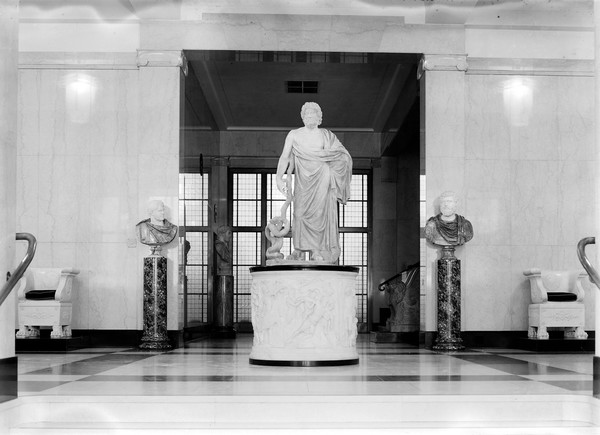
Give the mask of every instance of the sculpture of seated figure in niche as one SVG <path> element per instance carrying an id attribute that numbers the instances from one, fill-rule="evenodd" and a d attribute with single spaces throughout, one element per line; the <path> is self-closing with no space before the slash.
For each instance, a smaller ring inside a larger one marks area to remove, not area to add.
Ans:
<path id="1" fill-rule="evenodd" d="M 289 132 L 285 140 L 284 147 L 278 163 L 276 181 L 278 189 L 287 197 L 289 186 L 286 180 L 295 174 L 293 197 L 294 209 L 292 223 L 292 238 L 294 250 L 288 260 L 303 260 L 307 251 L 312 261 L 320 261 L 332 264 L 338 261 L 340 253 L 337 203 L 345 204 L 349 198 L 352 169 L 352 158 L 336 136 L 330 131 L 318 127 L 322 120 L 322 111 L 317 103 L 307 102 L 302 106 L 301 115 L 304 126 Z"/>
<path id="2" fill-rule="evenodd" d="M 217 265 L 217 275 L 228 276 L 233 276 L 233 270 L 231 254 L 231 247 L 232 231 L 231 227 L 222 224 L 217 230 L 217 238 L 215 241 L 215 246 Z"/>
<path id="3" fill-rule="evenodd" d="M 169 222 L 165 217 L 165 207 L 163 202 L 159 200 L 153 200 L 148 203 L 148 213 L 150 217 L 138 223 L 136 227 L 138 238 L 141 243 L 151 247 L 151 255 L 160 255 L 161 247 L 173 241 L 177 233 L 177 226 Z"/>
<path id="4" fill-rule="evenodd" d="M 458 246 L 466 243 L 473 238 L 473 229 L 471 223 L 462 216 L 456 213 L 458 201 L 457 195 L 453 192 L 447 191 L 440 196 L 440 213 L 428 219 L 425 228 L 425 235 L 427 240 L 435 245 L 444 246 Z"/>
<path id="5" fill-rule="evenodd" d="M 402 282 L 401 275 L 400 273 L 396 278 L 385 284 L 379 286 L 380 291 L 382 290 L 386 292 L 388 305 L 390 310 L 390 316 L 386 322 L 386 329 L 391 332 L 400 332 L 398 329 L 402 322 L 402 304 L 406 295 L 407 288 L 405 283 Z"/>

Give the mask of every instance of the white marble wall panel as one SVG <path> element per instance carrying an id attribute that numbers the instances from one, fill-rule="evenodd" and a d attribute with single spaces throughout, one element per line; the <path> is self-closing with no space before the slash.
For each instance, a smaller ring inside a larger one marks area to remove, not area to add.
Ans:
<path id="1" fill-rule="evenodd" d="M 131 230 L 132 224 L 131 219 L 135 220 L 138 216 L 137 200 L 138 180 L 138 160 L 137 156 L 100 155 L 91 157 L 90 177 L 91 181 L 89 198 L 91 211 L 90 216 L 90 241 L 94 243 L 123 243 L 133 235 Z"/>
<path id="2" fill-rule="evenodd" d="M 39 198 L 39 167 L 37 155 L 24 155 L 17 158 L 17 181 L 16 192 L 17 190 L 16 210 L 17 232 L 28 232 L 35 235 L 39 235 L 39 203 L 36 198 Z"/>
<path id="3" fill-rule="evenodd" d="M 510 246 L 506 245 L 469 245 L 462 248 L 462 256 L 465 260 L 463 266 L 468 263 L 468 267 L 463 267 L 461 275 L 462 282 L 461 289 L 461 299 L 463 310 L 461 314 L 463 330 L 488 330 L 493 331 L 510 330 L 514 324 L 521 322 L 523 311 L 522 294 L 513 291 L 508 284 L 511 268 Z M 498 285 L 504 285 L 504 290 L 499 292 Z"/>
<path id="4" fill-rule="evenodd" d="M 129 249 L 125 243 L 94 243 L 90 256 L 89 293 L 88 298 L 89 322 L 91 329 L 141 329 L 138 325 L 139 321 L 140 303 L 143 299 L 139 276 L 128 272 L 134 270 L 137 258 L 135 250 Z M 122 271 L 118 274 L 114 271 Z"/>
<path id="5" fill-rule="evenodd" d="M 521 110 L 516 109 L 510 114 L 509 127 L 509 135 L 511 159 L 518 160 L 556 160 L 558 156 L 558 120 L 557 116 L 558 102 L 556 91 L 559 78 L 553 77 L 545 77 L 525 78 L 517 76 L 511 76 L 500 81 L 502 87 L 516 89 L 515 94 L 531 92 L 530 101 L 523 101 Z M 527 99 L 523 96 L 523 100 Z"/>
<path id="6" fill-rule="evenodd" d="M 467 160 L 465 164 L 465 189 L 461 214 L 466 215 L 476 229 L 474 238 L 469 242 L 469 246 L 476 245 L 506 245 L 510 243 L 511 225 L 511 218 L 510 213 L 511 207 L 510 187 L 511 183 L 510 174 L 510 165 L 508 160 Z"/>
<path id="7" fill-rule="evenodd" d="M 475 237 L 465 247 L 468 260 L 463 278 L 465 291 L 472 292 L 479 288 L 484 299 L 494 301 L 494 307 L 488 307 L 479 315 L 469 308 L 472 301 L 466 298 L 463 319 L 465 330 L 525 330 L 527 326 L 527 306 L 530 302 L 529 284 L 522 274 L 524 269 L 535 267 L 550 269 L 582 269 L 576 255 L 576 244 L 582 238 L 593 234 L 593 218 L 597 206 L 593 194 L 596 175 L 593 169 L 593 95 L 589 95 L 590 77 L 572 76 L 545 76 L 467 75 L 465 188 L 466 192 L 465 216 L 473 222 Z M 505 112 L 503 90 L 513 79 L 526 80 L 532 91 L 532 103 L 527 125 L 511 125 L 510 113 Z M 508 253 L 509 269 L 504 278 L 496 277 L 498 264 L 507 264 L 480 253 L 482 249 Z M 586 328 L 593 329 L 593 295 L 586 302 Z M 491 277 L 487 286 L 480 286 L 486 275 Z M 588 249 L 588 255 L 594 258 L 594 249 Z"/>
<path id="8" fill-rule="evenodd" d="M 559 174 L 557 161 L 537 161 L 515 160 L 511 162 L 511 245 L 556 245 L 558 241 L 559 218 L 558 213 L 558 200 Z"/>
<path id="9" fill-rule="evenodd" d="M 465 151 L 467 159 L 486 159 L 497 160 L 510 158 L 510 131 L 507 117 L 505 113 L 503 98 L 503 88 L 499 80 L 485 76 L 467 76 L 466 108 L 465 122 L 467 127 L 465 133 Z"/>
<path id="10" fill-rule="evenodd" d="M 39 154 L 40 139 L 40 114 L 41 106 L 38 104 L 23 104 L 26 102 L 40 101 L 41 73 L 37 70 L 19 70 L 19 77 L 18 98 L 19 96 L 18 113 L 19 155 L 27 155 L 36 156 Z"/>
<path id="11" fill-rule="evenodd" d="M 90 155 L 136 155 L 141 150 L 138 141 L 138 113 L 131 109 L 137 107 L 139 96 L 137 82 L 138 76 L 134 71 L 127 73 L 120 71 L 101 72 L 102 83 L 96 74 L 90 74 L 89 79 L 98 86 L 95 91 L 92 113 L 95 122 L 89 126 L 94 145 L 90 150 Z"/>
<path id="12" fill-rule="evenodd" d="M 559 181 L 557 194 L 558 204 L 558 241 L 559 245 L 575 246 L 583 238 L 595 234 L 594 227 L 594 211 L 596 203 L 593 192 L 593 181 L 597 175 L 597 164 L 593 161 L 569 160 L 559 162 L 558 167 L 559 171 L 558 176 Z"/>
<path id="13" fill-rule="evenodd" d="M 139 70 L 140 90 L 140 108 L 143 112 L 139 114 L 139 132 L 140 154 L 171 154 L 175 151 L 178 156 L 179 150 L 179 93 L 180 89 L 179 78 L 179 68 L 173 67 L 152 68 L 144 67 Z"/>
<path id="14" fill-rule="evenodd" d="M 593 77 L 573 77 L 569 79 L 560 80 L 556 89 L 557 95 L 557 115 L 559 142 L 559 160 L 582 160 L 589 161 L 591 156 L 595 155 L 594 128 L 595 111 L 594 104 L 594 81 Z"/>
<path id="15" fill-rule="evenodd" d="M 462 200 L 462 207 L 465 207 L 464 197 L 465 187 L 464 181 L 465 159 L 457 157 L 439 157 L 427 155 L 426 164 L 427 184 L 426 188 L 427 202 L 427 218 L 440 212 L 436 208 L 439 196 L 442 192 L 450 190 L 456 192 Z M 429 146 L 426 151 L 429 153 Z"/>
<path id="16" fill-rule="evenodd" d="M 425 120 L 427 157 L 447 157 L 464 159 L 465 155 L 465 109 L 464 73 L 460 72 L 438 71 L 427 71 L 425 75 L 425 92 L 427 100 Z"/>
<path id="17" fill-rule="evenodd" d="M 38 198 L 34 199 L 39 201 L 38 217 L 39 239 L 43 241 L 64 242 L 86 242 L 90 240 L 90 200 L 89 196 L 91 180 L 89 176 L 90 170 L 90 156 L 55 154 L 53 155 L 40 155 L 39 160 L 39 177 Z"/>

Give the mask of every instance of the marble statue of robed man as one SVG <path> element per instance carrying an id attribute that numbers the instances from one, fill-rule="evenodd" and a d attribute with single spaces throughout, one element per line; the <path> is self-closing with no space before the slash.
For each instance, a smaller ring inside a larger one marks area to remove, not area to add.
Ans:
<path id="1" fill-rule="evenodd" d="M 466 244 L 473 236 L 473 229 L 471 223 L 466 218 L 456 213 L 458 201 L 457 195 L 453 192 L 447 191 L 440 196 L 440 213 L 428 219 L 425 228 L 425 235 L 427 240 L 435 245 L 446 246 L 456 246 Z"/>
<path id="2" fill-rule="evenodd" d="M 308 102 L 302 106 L 301 117 L 305 126 L 288 132 L 278 164 L 276 181 L 278 189 L 286 196 L 287 190 L 284 175 L 290 176 L 294 173 L 292 236 L 294 250 L 289 260 L 303 259 L 304 252 L 309 252 L 310 260 L 336 263 L 340 255 L 337 202 L 344 204 L 349 199 L 352 170 L 352 158 L 333 132 L 318 127 L 322 120 L 322 112 L 318 103 Z"/>
<path id="3" fill-rule="evenodd" d="M 177 226 L 169 222 L 165 217 L 165 207 L 163 202 L 158 200 L 153 200 L 148 203 L 148 209 L 149 218 L 141 221 L 136 226 L 139 241 L 144 244 L 151 246 L 153 255 L 160 252 L 160 247 L 171 242 L 177 234 Z"/>

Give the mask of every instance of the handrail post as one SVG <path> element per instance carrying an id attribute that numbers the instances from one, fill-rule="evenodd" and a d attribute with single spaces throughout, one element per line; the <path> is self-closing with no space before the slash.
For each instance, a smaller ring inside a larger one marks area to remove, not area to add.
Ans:
<path id="1" fill-rule="evenodd" d="M 37 244 L 36 238 L 31 233 L 16 233 L 16 240 L 24 240 L 28 241 L 28 248 L 24 257 L 15 271 L 3 285 L 0 291 L 0 307 L 10 294 L 16 284 L 23 275 L 25 271 L 33 259 L 36 250 Z"/>
<path id="2" fill-rule="evenodd" d="M 595 88 L 594 92 L 595 128 L 595 159 L 594 176 L 595 180 L 594 185 L 595 206 L 594 223 L 594 235 L 600 237 L 600 208 L 599 204 L 600 192 L 599 186 L 600 168 L 600 122 L 598 122 L 600 115 L 600 45 L 600 5 L 600 0 L 593 1 L 594 31 L 594 38 Z M 593 396 L 600 399 L 600 316 L 600 295 L 596 294 L 595 313 L 595 354 L 593 364 Z M 598 244 L 596 246 L 596 265 L 599 265 L 600 255 L 600 250 Z"/>
<path id="3" fill-rule="evenodd" d="M 593 393 L 594 397 L 600 397 L 600 358 L 599 354 L 600 350 L 600 335 L 598 325 L 597 327 L 600 317 L 600 294 L 596 294 L 594 307 L 595 319 L 595 355 L 593 361 Z M 585 249 L 588 244 L 595 244 L 595 237 L 588 237 L 580 240 L 577 246 L 577 254 L 580 262 L 588 274 L 593 285 L 595 285 L 600 291 L 600 276 L 589 260 L 585 253 Z"/>

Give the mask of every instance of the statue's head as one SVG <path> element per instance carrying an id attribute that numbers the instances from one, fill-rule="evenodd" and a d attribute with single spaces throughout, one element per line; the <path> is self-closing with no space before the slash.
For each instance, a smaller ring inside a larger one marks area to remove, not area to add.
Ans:
<path id="1" fill-rule="evenodd" d="M 162 224 L 165 219 L 165 207 L 163 202 L 159 200 L 151 200 L 148 204 L 147 210 L 149 217 L 150 215 L 151 222 L 156 223 L 160 222 Z"/>
<path id="2" fill-rule="evenodd" d="M 218 239 L 222 241 L 228 242 L 231 238 L 232 232 L 231 227 L 230 227 L 226 225 L 222 225 L 218 227 L 217 232 Z"/>
<path id="3" fill-rule="evenodd" d="M 314 122 L 318 127 L 322 122 L 322 111 L 320 107 L 317 103 L 313 102 L 306 102 L 301 109 L 301 117 L 305 125 Z"/>
<path id="4" fill-rule="evenodd" d="M 440 210 L 441 214 L 446 217 L 450 217 L 455 215 L 458 202 L 458 197 L 454 192 L 450 191 L 446 191 L 441 194 L 439 198 Z"/>

